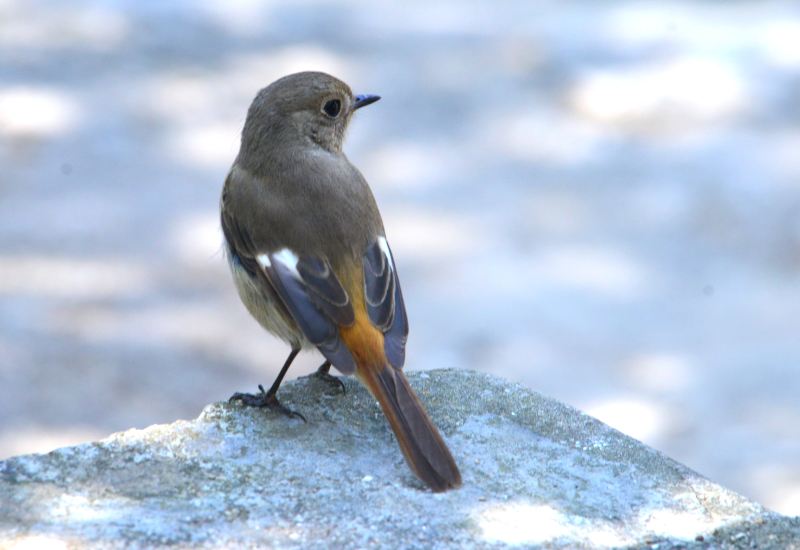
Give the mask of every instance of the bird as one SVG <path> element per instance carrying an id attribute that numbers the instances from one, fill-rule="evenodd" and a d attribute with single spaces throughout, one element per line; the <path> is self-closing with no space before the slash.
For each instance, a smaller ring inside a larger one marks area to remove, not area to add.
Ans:
<path id="1" fill-rule="evenodd" d="M 354 375 L 377 400 L 413 473 L 435 493 L 461 487 L 461 474 L 451 452 L 403 373 L 409 324 L 397 269 L 374 195 L 361 172 L 348 159 L 342 150 L 346 130 L 356 111 L 381 99 L 379 95 L 355 95 L 345 82 L 323 72 L 301 72 L 282 77 L 259 91 L 250 105 L 242 131 L 240 148 L 224 184 L 220 202 L 220 216 L 228 261 L 239 297 L 251 315 L 264 329 L 286 342 L 292 348 L 271 388 L 257 394 L 235 393 L 230 399 L 247 405 L 268 408 L 290 416 L 303 416 L 280 404 L 276 394 L 287 371 L 301 349 L 316 349 L 326 358 L 315 374 L 329 382 L 331 365 L 344 375 Z"/>

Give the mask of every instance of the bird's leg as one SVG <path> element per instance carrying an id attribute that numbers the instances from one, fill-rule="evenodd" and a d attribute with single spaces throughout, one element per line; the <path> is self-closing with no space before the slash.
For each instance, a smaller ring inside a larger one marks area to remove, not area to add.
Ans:
<path id="1" fill-rule="evenodd" d="M 330 374 L 331 362 L 326 360 L 311 377 L 316 378 L 332 386 L 335 386 L 341 388 L 343 394 L 346 394 L 346 387 L 341 379 Z"/>
<path id="2" fill-rule="evenodd" d="M 243 405 L 252 407 L 267 408 L 290 417 L 297 417 L 306 422 L 305 416 L 284 406 L 277 400 L 276 393 L 288 369 L 299 352 L 299 347 L 291 351 L 278 375 L 270 389 L 265 391 L 262 385 L 258 386 L 260 393 L 256 394 L 236 393 L 229 398 L 229 402 L 240 401 Z"/>

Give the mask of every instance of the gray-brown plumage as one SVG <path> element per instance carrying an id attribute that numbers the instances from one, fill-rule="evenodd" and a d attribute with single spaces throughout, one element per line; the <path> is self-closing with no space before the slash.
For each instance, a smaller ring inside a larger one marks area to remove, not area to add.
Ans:
<path id="1" fill-rule="evenodd" d="M 299 349 L 315 346 L 327 359 L 318 374 L 326 377 L 331 364 L 345 374 L 355 374 L 380 403 L 411 470 L 436 492 L 460 486 L 461 476 L 449 450 L 402 373 L 408 325 L 399 279 L 378 208 L 365 179 L 341 151 L 346 128 L 355 110 L 380 99 L 376 96 L 354 96 L 346 84 L 325 73 L 306 72 L 283 77 L 258 93 L 248 112 L 239 153 L 225 183 L 221 201 L 221 218 L 231 268 L 240 297 L 250 313 L 266 329 L 286 341 L 293 348 L 273 386 L 259 396 L 237 394 L 233 397 L 254 405 L 271 407 L 296 415 L 278 403 L 275 393 Z"/>

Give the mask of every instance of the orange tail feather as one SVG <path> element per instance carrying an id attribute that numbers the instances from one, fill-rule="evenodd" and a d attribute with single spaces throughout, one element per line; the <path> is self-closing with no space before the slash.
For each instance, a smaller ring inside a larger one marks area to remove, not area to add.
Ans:
<path id="1" fill-rule="evenodd" d="M 436 493 L 459 487 L 462 481 L 459 470 L 447 446 L 402 372 L 388 365 L 376 367 L 358 367 L 357 375 L 378 401 L 395 434 L 404 456 L 412 471 Z"/>

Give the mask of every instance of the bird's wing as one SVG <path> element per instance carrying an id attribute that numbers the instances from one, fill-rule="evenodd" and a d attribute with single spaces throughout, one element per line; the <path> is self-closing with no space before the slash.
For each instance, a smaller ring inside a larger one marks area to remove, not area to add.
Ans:
<path id="1" fill-rule="evenodd" d="M 354 321 L 354 311 L 348 295 L 327 261 L 311 256 L 299 256 L 286 247 L 275 252 L 265 252 L 257 254 L 256 260 L 266 281 L 275 291 L 308 340 L 317 346 L 324 356 L 339 370 L 347 375 L 355 371 L 355 362 L 352 355 L 340 338 L 339 328 L 352 325 Z"/>
<path id="2" fill-rule="evenodd" d="M 287 248 L 269 251 L 263 250 L 255 243 L 246 228 L 241 225 L 226 206 L 226 195 L 222 194 L 221 223 L 233 262 L 238 262 L 258 285 L 264 285 L 267 292 L 278 296 L 286 311 L 296 323 L 307 339 L 316 346 L 330 362 L 346 375 L 355 370 L 355 361 L 339 335 L 339 327 L 351 325 L 354 321 L 354 311 L 348 295 L 327 261 L 313 256 L 299 255 Z"/>
<path id="3" fill-rule="evenodd" d="M 225 238 L 232 261 L 238 262 L 251 277 L 255 278 L 259 270 L 255 257 L 255 253 L 256 247 L 250 235 L 238 222 L 236 218 L 232 215 L 230 207 L 230 200 L 228 192 L 228 185 L 229 178 L 226 182 L 221 199 L 221 224 Z"/>
<path id="4" fill-rule="evenodd" d="M 405 358 L 405 349 L 408 332 L 408 322 L 400 284 L 392 254 L 386 238 L 381 236 L 368 247 L 363 257 L 365 301 L 369 317 L 373 324 L 384 333 L 384 352 L 390 364 L 397 368 L 402 368 Z"/>
<path id="5" fill-rule="evenodd" d="M 267 247 L 254 241 L 246 227 L 239 223 L 229 207 L 229 201 L 224 190 L 222 200 L 222 228 L 234 261 L 238 261 L 251 277 L 276 294 L 288 313 L 309 341 L 318 347 L 325 357 L 343 373 L 349 374 L 355 371 L 355 362 L 350 351 L 340 337 L 340 328 L 354 325 L 355 314 L 351 297 L 325 258 L 302 254 L 288 248 Z M 388 362 L 396 368 L 402 368 L 405 358 L 405 348 L 408 332 L 408 323 L 400 285 L 391 251 L 385 237 L 379 235 L 366 249 L 363 256 L 364 301 L 370 321 L 384 336 L 383 348 Z M 349 289 L 360 294 L 361 289 Z"/>

